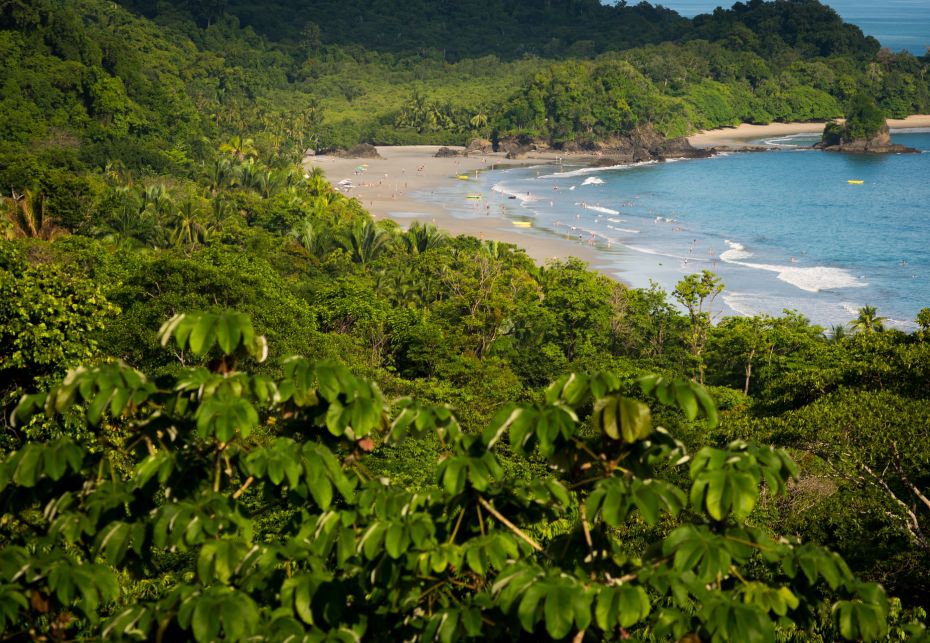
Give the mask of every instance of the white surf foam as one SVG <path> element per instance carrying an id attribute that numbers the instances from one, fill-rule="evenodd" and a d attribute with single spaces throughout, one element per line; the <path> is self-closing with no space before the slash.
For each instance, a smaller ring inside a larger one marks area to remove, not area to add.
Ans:
<path id="1" fill-rule="evenodd" d="M 869 286 L 847 270 L 840 268 L 823 266 L 803 267 L 748 262 L 741 260 L 754 256 L 741 244 L 724 240 L 731 249 L 721 254 L 721 260 L 730 264 L 777 273 L 777 278 L 807 292 L 819 292 L 823 290 L 862 287 Z"/>
<path id="2" fill-rule="evenodd" d="M 766 144 L 775 147 L 788 147 L 792 148 L 799 147 L 809 147 L 809 145 L 799 145 L 798 141 L 809 139 L 817 139 L 819 135 L 814 132 L 809 133 L 801 133 L 781 136 L 762 140 Z"/>
<path id="3" fill-rule="evenodd" d="M 601 167 L 587 167 L 565 172 L 561 172 L 539 176 L 540 179 L 565 178 L 581 176 L 605 171 L 618 170 L 625 170 L 647 165 L 652 165 L 658 163 L 658 161 L 646 161 L 642 162 Z"/>
<path id="4" fill-rule="evenodd" d="M 623 245 L 631 250 L 645 254 L 671 258 L 685 261 L 686 257 L 662 252 L 648 248 L 626 244 Z"/>
<path id="5" fill-rule="evenodd" d="M 582 182 L 582 186 L 591 185 L 601 185 L 605 183 L 603 180 L 597 177 L 589 177 Z"/>
<path id="6" fill-rule="evenodd" d="M 607 228 L 615 231 L 633 234 L 638 234 L 641 232 L 635 229 L 623 228 L 610 225 L 607 225 Z"/>
<path id="7" fill-rule="evenodd" d="M 724 241 L 731 249 L 722 253 L 720 257 L 724 262 L 732 262 L 752 257 L 752 253 L 747 251 L 742 244 L 728 240 Z"/>
<path id="8" fill-rule="evenodd" d="M 724 304 L 740 316 L 751 317 L 759 313 L 757 309 L 749 304 L 746 299 L 754 299 L 750 296 L 744 295 L 741 293 L 731 293 L 725 292 L 722 297 Z"/>
<path id="9" fill-rule="evenodd" d="M 585 203 L 580 202 L 574 204 L 584 208 L 590 210 L 597 212 L 610 215 L 617 215 L 621 213 L 619 211 L 604 207 L 599 206 L 589 205 Z"/>
<path id="10" fill-rule="evenodd" d="M 512 196 L 524 203 L 532 202 L 537 199 L 529 193 L 525 193 L 514 191 L 504 185 L 499 183 L 492 186 L 491 190 L 509 197 Z"/>

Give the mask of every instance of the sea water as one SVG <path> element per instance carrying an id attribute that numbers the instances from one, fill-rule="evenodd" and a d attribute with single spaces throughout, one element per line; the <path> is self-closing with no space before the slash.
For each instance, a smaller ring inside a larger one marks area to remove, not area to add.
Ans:
<path id="1" fill-rule="evenodd" d="M 896 51 L 906 50 L 916 55 L 924 55 L 930 45 L 930 0 L 831 0 L 824 3 L 835 9 L 845 21 L 859 26 L 865 34 L 873 36 L 884 46 Z M 730 7 L 733 2 L 721 2 L 713 0 L 664 0 L 658 3 L 687 17 L 692 17 L 701 13 L 709 13 L 719 6 Z"/>
<path id="2" fill-rule="evenodd" d="M 909 330 L 919 309 L 930 306 L 930 152 L 930 130 L 893 132 L 893 141 L 920 149 L 925 153 L 870 156 L 821 152 L 809 148 L 817 139 L 809 135 L 768 140 L 779 148 L 770 152 L 725 154 L 710 158 L 603 168 L 556 165 L 506 168 L 482 173 L 477 180 L 458 182 L 417 197 L 442 204 L 455 217 L 489 219 L 489 227 L 522 220 L 532 225 L 519 233 L 563 238 L 568 256 L 574 247 L 593 247 L 597 259 L 593 267 L 635 287 L 648 287 L 652 281 L 669 291 L 684 275 L 708 269 L 720 276 L 727 287 L 719 303 L 721 314 L 781 314 L 785 309 L 796 310 L 824 327 L 849 322 L 863 305 L 874 305 L 893 325 Z M 482 200 L 465 198 L 477 192 Z"/>

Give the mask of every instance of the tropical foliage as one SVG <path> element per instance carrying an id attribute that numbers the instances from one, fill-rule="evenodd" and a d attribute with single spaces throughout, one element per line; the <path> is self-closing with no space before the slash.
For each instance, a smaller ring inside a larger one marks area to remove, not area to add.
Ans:
<path id="1" fill-rule="evenodd" d="M 539 266 L 514 246 L 379 220 L 298 163 L 307 149 L 360 142 L 461 142 L 473 136 L 533 135 L 555 142 L 590 142 L 644 125 L 670 135 L 712 125 L 836 115 L 858 91 L 895 116 L 929 109 L 925 60 L 883 52 L 816 2 L 751 2 L 692 21 L 646 6 L 609 8 L 590 2 L 497 3 L 429 3 L 411 8 L 400 40 L 373 31 L 397 3 L 315 3 L 313 17 L 298 3 L 150 2 L 0 2 L 0 186 L 0 629 L 4 638 L 423 640 L 566 638 L 577 640 L 923 640 L 928 603 L 930 310 L 923 310 L 906 332 L 870 307 L 830 337 L 801 316 L 716 319 L 711 304 L 724 285 L 711 273 L 688 276 L 673 292 L 626 287 L 569 258 Z M 454 43 L 439 18 L 485 12 Z M 578 39 L 566 15 L 596 26 L 597 43 Z M 548 31 L 515 37 L 526 15 L 545 18 Z M 438 49 L 410 50 L 408 37 L 418 39 Z"/>

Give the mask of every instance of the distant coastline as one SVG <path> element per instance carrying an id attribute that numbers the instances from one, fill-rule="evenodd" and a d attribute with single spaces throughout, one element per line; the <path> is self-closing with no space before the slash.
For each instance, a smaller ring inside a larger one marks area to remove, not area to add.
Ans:
<path id="1" fill-rule="evenodd" d="M 430 223 L 453 235 L 462 234 L 516 244 L 535 260 L 541 263 L 549 259 L 575 256 L 594 264 L 598 258 L 595 248 L 569 243 L 560 237 L 530 233 L 515 228 L 510 220 L 489 212 L 487 217 L 457 218 L 440 204 L 417 199 L 416 195 L 463 180 L 459 176 L 475 177 L 475 173 L 510 166 L 558 163 L 563 158 L 575 164 L 594 158 L 589 155 L 572 155 L 553 152 L 532 152 L 520 160 L 506 159 L 503 153 L 473 153 L 467 156 L 436 158 L 440 145 L 388 146 L 377 147 L 381 159 L 351 159 L 322 155 L 308 157 L 304 163 L 306 167 L 320 167 L 333 185 L 349 179 L 353 187 L 339 187 L 345 195 L 358 198 L 362 205 L 376 218 L 390 218 L 405 226 L 415 221 Z M 743 124 L 734 127 L 703 131 L 688 138 L 694 147 L 744 146 L 748 141 L 807 133 L 816 134 L 822 132 L 825 123 L 773 123 L 766 125 Z M 891 129 L 930 128 L 930 115 L 915 115 L 902 119 L 888 119 Z"/>
<path id="2" fill-rule="evenodd" d="M 689 137 L 689 142 L 696 147 L 710 147 L 736 145 L 743 145 L 752 140 L 811 133 L 818 134 L 823 131 L 825 123 L 820 122 L 812 123 L 772 123 L 765 125 L 740 124 L 739 126 L 703 131 Z M 903 119 L 888 119 L 887 123 L 892 130 L 930 127 L 930 115 L 913 115 Z"/>

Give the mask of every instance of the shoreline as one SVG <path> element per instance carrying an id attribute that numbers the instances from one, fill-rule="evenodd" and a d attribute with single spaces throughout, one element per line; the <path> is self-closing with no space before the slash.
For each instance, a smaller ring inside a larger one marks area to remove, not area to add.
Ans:
<path id="1" fill-rule="evenodd" d="M 439 158 L 434 156 L 441 147 L 460 150 L 464 147 L 436 146 L 386 146 L 377 148 L 381 159 L 351 159 L 322 155 L 305 158 L 304 167 L 320 167 L 329 181 L 346 196 L 357 198 L 375 219 L 390 218 L 405 228 L 414 222 L 431 223 L 452 236 L 465 235 L 513 244 L 523 249 L 533 259 L 541 264 L 550 259 L 580 258 L 593 266 L 598 260 L 597 249 L 571 243 L 560 237 L 519 231 L 509 220 L 492 213 L 485 217 L 458 218 L 440 204 L 419 200 L 412 196 L 458 181 L 474 180 L 476 173 L 507 167 L 557 164 L 562 157 L 577 162 L 591 157 L 548 152 L 532 152 L 520 160 L 506 159 L 503 152 L 476 152 L 469 155 Z M 338 183 L 348 178 L 354 186 L 350 189 L 340 188 Z M 361 166 L 367 166 L 364 171 L 356 171 Z"/>
<path id="2" fill-rule="evenodd" d="M 410 146 L 383 146 L 376 148 L 382 159 L 346 158 L 323 155 L 306 157 L 303 164 L 305 168 L 320 167 L 331 183 L 342 193 L 359 201 L 375 219 L 390 218 L 405 228 L 414 222 L 431 223 L 452 236 L 465 235 L 513 244 L 525 250 L 528 256 L 541 264 L 548 260 L 575 257 L 584 260 L 595 270 L 602 259 L 597 248 L 546 233 L 535 233 L 514 227 L 509 219 L 490 213 L 485 217 L 463 218 L 455 216 L 440 203 L 421 200 L 414 196 L 459 181 L 474 180 L 476 173 L 507 167 L 556 164 L 564 159 L 574 164 L 593 159 L 590 154 L 568 154 L 557 152 L 532 152 L 520 159 L 507 159 L 503 152 L 476 152 L 466 155 L 440 158 L 435 156 L 441 145 L 414 145 Z M 743 125 L 700 132 L 687 138 L 694 147 L 745 146 L 750 140 L 821 132 L 825 123 L 773 123 L 766 125 Z M 902 119 L 887 119 L 892 130 L 930 128 L 930 115 L 915 115 Z M 347 178 L 352 184 L 351 189 L 338 185 Z M 445 146 L 460 152 L 465 148 Z"/>
<path id="3" fill-rule="evenodd" d="M 720 146 L 741 146 L 752 140 L 811 133 L 818 134 L 822 132 L 826 122 L 816 122 L 772 123 L 765 125 L 756 125 L 744 123 L 737 126 L 702 131 L 687 138 L 694 147 L 703 148 L 708 148 Z M 890 129 L 895 130 L 921 128 L 930 128 L 930 115 L 913 115 L 903 119 L 887 119 L 887 123 Z"/>

